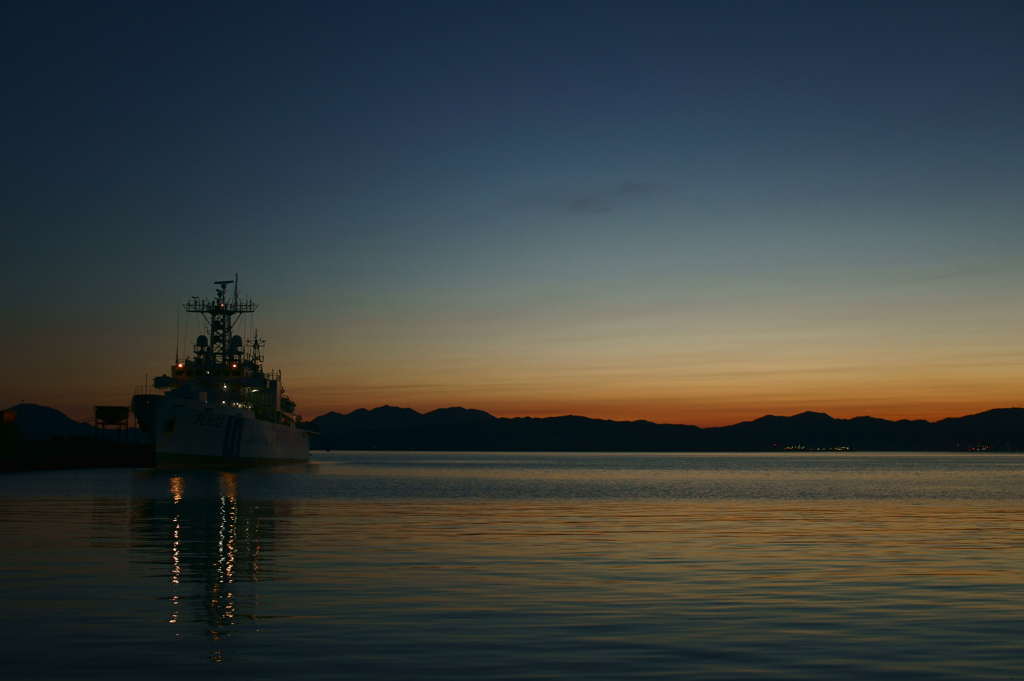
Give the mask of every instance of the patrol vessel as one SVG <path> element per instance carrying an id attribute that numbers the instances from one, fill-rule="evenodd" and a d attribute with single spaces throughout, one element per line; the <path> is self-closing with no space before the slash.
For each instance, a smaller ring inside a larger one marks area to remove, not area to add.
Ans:
<path id="1" fill-rule="evenodd" d="M 171 372 L 155 378 L 150 386 L 137 389 L 132 401 L 132 410 L 140 426 L 154 445 L 158 467 L 225 467 L 301 463 L 309 461 L 309 436 L 317 427 L 303 422 L 295 413 L 295 403 L 284 395 L 280 373 L 263 369 L 262 341 L 255 330 L 248 341 L 233 332 L 243 316 L 255 312 L 257 305 L 250 300 L 238 297 L 237 274 L 234 280 L 214 282 L 217 288 L 213 299 L 194 297 L 183 306 L 187 313 L 199 315 L 205 324 L 206 332 L 196 338 L 191 359 L 176 359 Z M 230 296 L 226 288 L 235 285 Z"/>

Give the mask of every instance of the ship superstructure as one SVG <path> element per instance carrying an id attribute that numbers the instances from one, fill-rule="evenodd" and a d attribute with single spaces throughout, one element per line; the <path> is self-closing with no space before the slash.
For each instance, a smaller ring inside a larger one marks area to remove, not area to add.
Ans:
<path id="1" fill-rule="evenodd" d="M 308 461 L 309 424 L 303 424 L 295 413 L 295 403 L 284 395 L 280 372 L 266 371 L 263 366 L 263 343 L 255 329 L 248 341 L 234 332 L 243 315 L 252 314 L 259 307 L 250 300 L 239 297 L 236 279 L 216 282 L 217 289 L 212 299 L 194 297 L 183 306 L 187 313 L 198 315 L 203 321 L 206 332 L 195 339 L 192 358 L 176 358 L 170 373 L 154 378 L 152 386 L 133 397 L 132 408 L 140 424 L 155 445 L 159 465 L 244 465 Z M 230 296 L 226 287 L 233 284 Z"/>

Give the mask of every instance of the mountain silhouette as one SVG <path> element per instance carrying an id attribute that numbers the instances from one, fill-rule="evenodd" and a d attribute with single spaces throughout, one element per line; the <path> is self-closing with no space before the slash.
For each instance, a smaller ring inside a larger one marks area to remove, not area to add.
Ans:
<path id="1" fill-rule="evenodd" d="M 386 405 L 371 410 L 359 409 L 344 415 L 333 411 L 313 419 L 322 431 L 311 439 L 311 449 L 374 450 L 533 451 L 762 451 L 813 450 L 906 451 L 1024 451 L 1024 408 L 1006 408 L 932 422 L 921 420 L 889 420 L 865 416 L 839 420 L 827 414 L 809 411 L 789 417 L 771 415 L 729 426 L 705 428 L 689 425 L 657 424 L 647 421 L 612 421 L 579 416 L 499 418 L 480 410 L 457 407 L 439 409 L 423 414 L 411 409 Z M 19 404 L 9 409 L 17 413 L 16 427 L 27 440 L 48 441 L 53 437 L 92 436 L 93 426 L 76 422 L 55 409 L 33 404 Z"/>
<path id="2" fill-rule="evenodd" d="M 91 424 L 78 423 L 56 409 L 39 405 L 22 403 L 5 410 L 16 413 L 15 421 L 0 423 L 0 473 L 35 470 L 52 470 L 78 468 L 139 467 L 154 467 L 156 463 L 153 449 L 138 430 L 133 428 L 119 433 L 112 429 L 96 432 Z"/>
<path id="3" fill-rule="evenodd" d="M 27 403 L 22 403 L 8 408 L 6 411 L 14 411 L 17 415 L 15 425 L 21 436 L 30 441 L 48 441 L 54 437 L 64 438 L 71 437 L 92 437 L 96 435 L 109 440 L 122 439 L 127 442 L 149 442 L 146 437 L 139 429 L 132 427 L 119 434 L 112 428 L 97 433 L 91 423 L 83 423 L 75 421 L 58 410 L 50 407 Z"/>
<path id="4" fill-rule="evenodd" d="M 47 440 L 54 436 L 66 437 L 71 436 L 92 436 L 94 428 L 91 424 L 80 423 L 75 421 L 56 409 L 34 404 L 22 403 L 8 408 L 7 411 L 12 411 L 16 413 L 16 425 L 19 432 L 28 440 L 42 441 Z"/>
<path id="5" fill-rule="evenodd" d="M 442 424 L 454 424 L 485 419 L 494 420 L 493 416 L 484 411 L 454 407 L 438 409 L 422 414 L 412 409 L 386 405 L 371 410 L 358 409 L 347 414 L 341 414 L 333 411 L 311 420 L 320 427 L 320 435 L 313 436 L 311 443 L 312 448 L 335 448 L 331 443 L 349 433 L 363 431 L 398 430 L 419 426 Z"/>
<path id="6" fill-rule="evenodd" d="M 328 414 L 313 420 L 321 425 L 321 434 L 311 441 L 312 448 L 363 450 L 562 451 L 778 451 L 797 450 L 926 451 L 1024 451 L 1024 408 L 1007 408 L 933 422 L 921 420 L 892 421 L 870 417 L 837 419 L 823 413 L 807 412 L 787 417 L 771 415 L 724 427 L 703 428 L 689 425 L 656 424 L 648 421 L 614 421 L 575 416 L 540 418 L 496 418 L 482 411 L 453 408 L 420 415 L 413 410 L 383 407 L 371 411 L 357 410 L 348 415 Z M 431 416 L 445 411 L 445 420 Z"/>

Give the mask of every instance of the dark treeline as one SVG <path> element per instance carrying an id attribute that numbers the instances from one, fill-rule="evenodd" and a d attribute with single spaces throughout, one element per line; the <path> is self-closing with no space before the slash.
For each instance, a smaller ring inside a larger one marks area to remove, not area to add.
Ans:
<path id="1" fill-rule="evenodd" d="M 823 413 L 807 412 L 789 417 L 769 416 L 725 427 L 707 428 L 685 425 L 656 424 L 645 421 L 622 422 L 574 416 L 543 418 L 496 418 L 482 411 L 453 408 L 421 414 L 412 410 L 386 406 L 372 410 L 361 409 L 346 415 L 333 412 L 313 419 L 322 432 L 311 441 L 312 449 L 372 450 L 553 451 L 759 451 L 814 450 L 909 451 L 1024 451 L 1024 408 L 999 409 L 935 422 L 920 420 L 892 421 L 869 417 L 835 419 Z"/>

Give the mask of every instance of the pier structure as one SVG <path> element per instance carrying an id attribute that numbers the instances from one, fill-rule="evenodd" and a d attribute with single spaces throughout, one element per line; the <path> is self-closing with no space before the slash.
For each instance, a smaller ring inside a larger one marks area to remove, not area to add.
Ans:
<path id="1" fill-rule="evenodd" d="M 130 411 L 130 407 L 114 406 L 94 406 L 94 439 L 102 436 L 105 440 L 107 427 L 115 428 L 117 435 L 117 442 L 128 443 L 128 426 Z"/>

